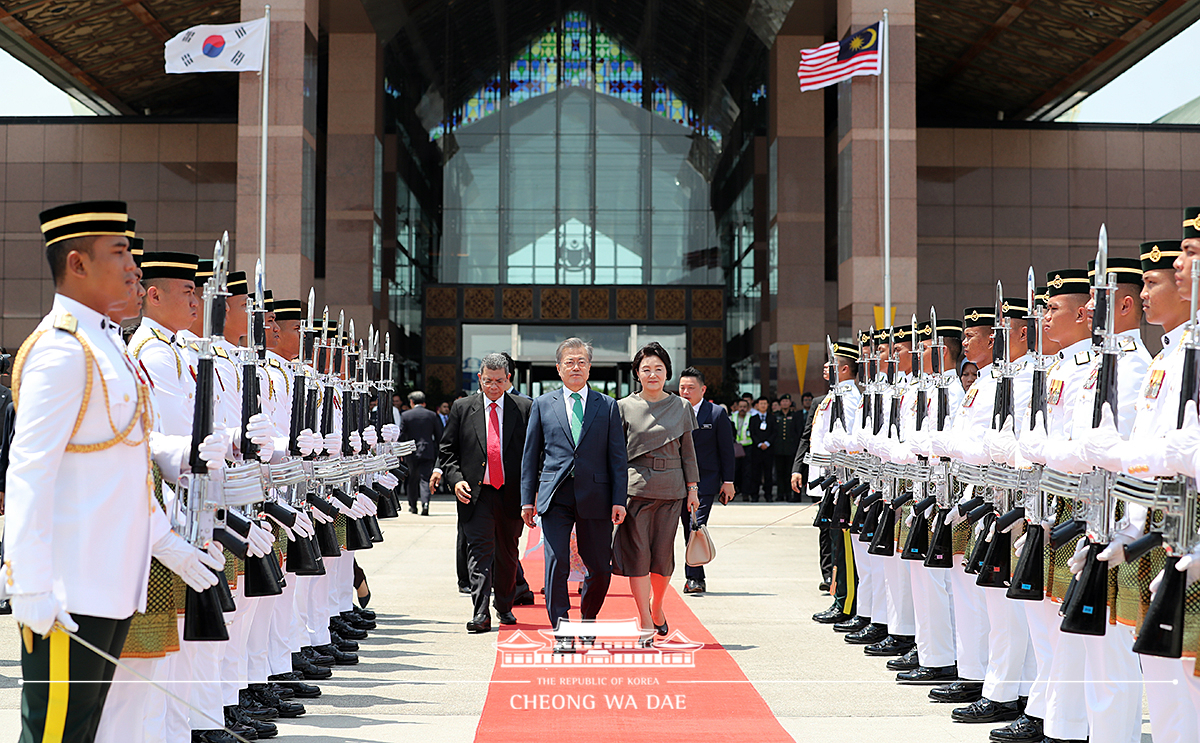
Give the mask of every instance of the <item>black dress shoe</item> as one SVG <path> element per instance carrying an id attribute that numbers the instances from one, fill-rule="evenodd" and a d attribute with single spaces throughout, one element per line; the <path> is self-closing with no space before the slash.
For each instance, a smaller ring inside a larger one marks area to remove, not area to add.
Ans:
<path id="1" fill-rule="evenodd" d="M 212 730 L 193 730 L 191 733 L 191 743 L 237 743 L 237 739 L 223 730 L 216 729 Z M 248 740 L 258 740 L 256 732 L 251 729 L 238 727 L 239 728 L 229 728 Z"/>
<path id="2" fill-rule="evenodd" d="M 978 700 L 982 697 L 982 682 L 976 681 L 964 681 L 960 680 L 941 687 L 932 688 L 928 694 L 929 698 L 935 701 L 949 703 L 971 703 Z"/>
<path id="3" fill-rule="evenodd" d="M 909 671 L 898 673 L 896 677 L 897 681 L 903 683 L 919 684 L 936 683 L 943 684 L 956 681 L 958 677 L 956 665 L 941 667 L 928 667 L 920 666 Z"/>
<path id="4" fill-rule="evenodd" d="M 421 515 L 424 516 L 429 516 L 429 509 L 428 505 L 423 505 L 421 511 Z"/>
<path id="5" fill-rule="evenodd" d="M 826 624 L 834 624 L 846 620 L 842 618 L 849 618 L 849 615 L 846 614 L 835 604 L 823 611 L 812 615 L 812 620 L 819 623 Z"/>
<path id="6" fill-rule="evenodd" d="M 317 647 L 316 650 L 323 654 L 327 655 L 333 659 L 335 664 L 340 666 L 345 665 L 355 665 L 359 662 L 359 658 L 357 654 L 352 652 L 343 652 L 331 644 Z"/>
<path id="7" fill-rule="evenodd" d="M 532 591 L 526 591 L 518 596 L 514 599 L 513 606 L 519 606 L 534 605 L 535 601 L 535 597 Z"/>
<path id="8" fill-rule="evenodd" d="M 685 594 L 697 594 L 706 592 L 706 587 L 703 580 L 688 579 L 685 586 L 684 591 Z"/>
<path id="9" fill-rule="evenodd" d="M 886 664 L 887 670 L 900 671 L 906 671 L 915 669 L 920 666 L 918 654 L 915 645 L 914 648 L 900 657 L 889 660 Z"/>
<path id="10" fill-rule="evenodd" d="M 409 508 L 410 513 L 415 514 L 419 513 L 418 512 L 417 507 L 414 505 L 410 505 Z"/>
<path id="11" fill-rule="evenodd" d="M 292 662 L 293 672 L 297 674 L 305 680 L 323 680 L 332 677 L 332 672 L 329 668 L 318 666 L 312 663 L 301 653 L 292 653 Z"/>
<path id="12" fill-rule="evenodd" d="M 313 699 L 321 697 L 321 689 L 315 685 L 303 683 L 304 675 L 294 671 L 289 673 L 274 675 L 267 678 L 276 685 L 289 690 L 293 693 L 293 697 L 299 699 Z M 327 671 L 330 669 L 321 669 Z"/>
<path id="13" fill-rule="evenodd" d="M 359 648 L 358 642 L 344 638 L 339 635 L 335 632 L 331 632 L 331 645 L 344 652 L 356 652 Z"/>
<path id="14" fill-rule="evenodd" d="M 304 715 L 306 711 L 305 707 L 301 704 L 283 699 L 265 684 L 252 684 L 249 689 L 251 696 L 262 705 L 277 710 L 279 718 L 294 718 Z"/>
<path id="15" fill-rule="evenodd" d="M 458 588 L 458 593 L 465 595 L 471 595 L 471 590 L 469 586 L 461 586 L 461 584 Z"/>
<path id="16" fill-rule="evenodd" d="M 368 633 L 364 630 L 356 628 L 350 625 L 338 616 L 330 618 L 329 629 L 346 639 L 361 640 L 366 639 Z"/>
<path id="17" fill-rule="evenodd" d="M 576 653 L 573 638 L 555 638 L 553 653 L 559 654 Z"/>
<path id="18" fill-rule="evenodd" d="M 820 592 L 828 594 L 830 589 L 830 583 L 831 582 L 827 581 L 820 582 L 818 587 Z"/>
<path id="19" fill-rule="evenodd" d="M 861 630 L 870 625 L 870 617 L 854 616 L 834 624 L 833 628 L 835 632 L 844 633 L 853 633 Z"/>
<path id="20" fill-rule="evenodd" d="M 367 620 L 374 621 L 377 619 L 377 615 L 375 611 L 361 606 L 354 606 L 352 609 L 353 612 L 362 618 Z"/>
<path id="21" fill-rule="evenodd" d="M 276 719 L 280 716 L 278 712 L 275 708 L 263 704 L 247 689 L 241 689 L 238 695 L 238 705 L 235 707 L 242 712 L 247 718 L 262 721 L 270 721 Z"/>
<path id="22" fill-rule="evenodd" d="M 12 614 L 11 602 L 7 599 L 3 599 L 5 600 L 0 600 L 0 615 L 8 615 Z"/>
<path id="23" fill-rule="evenodd" d="M 887 625 L 872 622 L 863 628 L 844 637 L 845 642 L 852 644 L 867 645 L 879 642 L 888 636 Z"/>
<path id="24" fill-rule="evenodd" d="M 334 665 L 334 659 L 330 656 L 320 652 L 311 646 L 301 649 L 305 659 L 315 666 L 326 667 Z"/>
<path id="25" fill-rule="evenodd" d="M 476 634 L 491 632 L 491 620 L 489 615 L 478 615 L 466 623 L 466 628 L 469 633 Z"/>
<path id="26" fill-rule="evenodd" d="M 361 630 L 372 630 L 376 628 L 377 624 L 373 619 L 369 619 L 360 616 L 353 611 L 343 611 L 339 616 L 346 622 L 352 626 Z"/>
<path id="27" fill-rule="evenodd" d="M 510 611 L 506 612 L 502 612 L 498 613 L 498 620 L 501 625 L 515 625 L 518 621 L 513 612 Z"/>
<path id="28" fill-rule="evenodd" d="M 883 657 L 888 656 L 902 656 L 915 648 L 915 642 L 911 636 L 889 635 L 880 642 L 869 645 L 864 648 L 864 653 L 869 656 Z"/>
<path id="29" fill-rule="evenodd" d="M 241 734 L 240 729 L 249 729 L 260 739 L 274 738 L 278 733 L 277 726 L 268 720 L 259 719 L 250 714 L 241 706 L 226 707 L 226 727 Z"/>
<path id="30" fill-rule="evenodd" d="M 950 713 L 953 720 L 966 723 L 988 723 L 1012 721 L 1021 715 L 1016 700 L 1009 702 L 996 702 L 986 698 L 981 698 L 968 706 L 955 709 Z"/>
<path id="31" fill-rule="evenodd" d="M 295 694 L 293 690 L 289 688 L 286 688 L 277 683 L 271 681 L 269 676 L 267 687 L 282 700 L 289 701 L 295 698 Z"/>
<path id="32" fill-rule="evenodd" d="M 990 740 L 1000 743 L 1042 743 L 1044 736 L 1042 719 L 1022 714 L 1006 727 L 992 730 L 989 734 Z"/>

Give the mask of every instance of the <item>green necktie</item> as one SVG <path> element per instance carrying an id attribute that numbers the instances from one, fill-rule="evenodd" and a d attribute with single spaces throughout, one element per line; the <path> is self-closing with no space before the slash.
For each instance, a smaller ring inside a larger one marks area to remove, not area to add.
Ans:
<path id="1" fill-rule="evenodd" d="M 581 399 L 581 395 L 577 392 L 572 392 L 570 395 L 573 401 L 571 412 L 570 423 L 571 431 L 574 443 L 578 444 L 582 426 L 583 410 Z"/>

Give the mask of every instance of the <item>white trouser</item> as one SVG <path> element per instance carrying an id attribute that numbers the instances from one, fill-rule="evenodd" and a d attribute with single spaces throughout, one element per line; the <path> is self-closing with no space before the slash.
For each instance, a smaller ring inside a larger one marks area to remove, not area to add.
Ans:
<path id="1" fill-rule="evenodd" d="M 1185 677 L 1185 665 L 1178 660 L 1146 655 L 1139 656 L 1143 674 L 1154 743 L 1193 743 L 1200 739 L 1197 716 L 1197 708 L 1190 695 L 1188 681 Z"/>
<path id="2" fill-rule="evenodd" d="M 956 564 L 948 570 L 952 587 L 951 595 L 953 604 L 958 672 L 960 678 L 970 680 L 981 680 L 985 678 L 988 664 L 988 645 L 989 621 L 982 589 L 975 584 L 976 576 L 964 573 L 960 565 Z"/>
<path id="3" fill-rule="evenodd" d="M 1058 613 L 1061 604 L 1048 600 L 1038 603 L 1045 615 L 1050 637 L 1052 658 L 1047 679 L 1046 712 L 1044 720 L 1044 732 L 1047 737 L 1071 740 L 1085 740 L 1088 736 L 1088 725 L 1084 684 L 1085 648 L 1082 635 L 1064 633 L 1060 631 L 1061 619 Z"/>
<path id="4" fill-rule="evenodd" d="M 294 652 L 308 644 L 309 599 L 312 581 L 317 576 L 295 576 L 296 586 L 293 596 L 294 620 L 292 624 L 292 636 L 290 642 L 290 649 Z"/>
<path id="5" fill-rule="evenodd" d="M 879 558 L 883 563 L 886 577 L 886 599 L 889 634 L 911 636 L 916 632 L 912 589 L 909 572 L 913 562 L 901 559 L 899 553 Z"/>
<path id="6" fill-rule="evenodd" d="M 1186 657 L 1182 659 L 1183 674 L 1189 694 L 1191 702 L 1192 714 L 1197 717 L 1197 727 L 1200 728 L 1200 677 L 1195 676 L 1195 657 L 1190 658 Z"/>
<path id="7" fill-rule="evenodd" d="M 190 642 L 181 639 L 181 652 L 189 654 L 191 662 L 191 682 L 187 685 L 189 702 L 195 709 L 188 709 L 188 724 L 191 730 L 209 730 L 217 728 L 219 723 L 223 724 L 223 690 L 220 676 L 223 658 L 228 642 Z M 233 614 L 225 614 L 227 623 Z"/>
<path id="8" fill-rule="evenodd" d="M 115 671 L 112 685 L 106 700 L 95 738 L 100 743 L 156 743 L 167 740 L 165 694 L 119 666 Z M 170 655 L 162 658 L 124 658 L 121 662 L 157 683 L 167 680 Z"/>
<path id="9" fill-rule="evenodd" d="M 182 640 L 184 628 L 184 616 L 179 614 L 177 625 L 178 635 L 180 639 L 180 650 L 169 656 L 167 688 L 175 695 L 190 702 L 191 692 L 191 685 L 190 681 L 193 677 L 194 643 L 184 643 Z M 189 712 L 187 705 L 170 697 L 165 697 L 166 712 L 165 717 L 166 741 L 186 741 L 190 739 Z"/>
<path id="10" fill-rule="evenodd" d="M 235 595 L 236 610 L 226 615 L 227 627 L 230 638 L 225 644 L 220 667 L 223 704 L 235 706 L 238 702 L 238 691 L 248 685 L 248 639 L 254 617 L 257 612 L 261 598 L 248 598 L 244 596 L 245 584 L 244 574 L 239 580 L 238 589 Z"/>
<path id="11" fill-rule="evenodd" d="M 306 626 L 308 646 L 318 646 L 328 644 L 330 640 L 328 624 L 328 584 L 333 575 L 335 558 L 323 558 L 327 573 L 322 576 L 315 576 L 309 585 L 308 617 Z"/>
<path id="12" fill-rule="evenodd" d="M 283 599 L 283 594 L 258 598 L 259 606 L 251 622 L 246 638 L 246 646 L 245 650 L 247 666 L 247 681 L 252 684 L 265 683 L 269 674 L 269 666 L 268 661 L 271 627 L 276 604 Z"/>
<path id="13" fill-rule="evenodd" d="M 874 573 L 873 557 L 867 554 L 868 544 L 858 541 L 858 534 L 850 534 L 851 546 L 858 575 L 858 584 L 856 590 L 857 611 L 859 616 L 870 618 L 874 621 L 884 621 L 885 617 L 881 615 L 876 616 L 871 613 L 874 609 L 876 584 Z"/>
<path id="14" fill-rule="evenodd" d="M 1050 602 L 1047 598 L 1040 602 L 1030 601 L 1013 601 L 1025 615 L 1031 646 L 1035 660 L 1036 670 L 1035 680 L 1029 691 L 1025 714 L 1044 720 L 1046 713 L 1047 684 L 1049 679 L 1052 658 L 1052 648 L 1050 634 L 1053 628 L 1047 624 L 1047 615 L 1041 604 Z"/>
<path id="15" fill-rule="evenodd" d="M 1036 673 L 1036 665 L 1033 654 L 1029 650 L 1029 631 L 1024 611 L 1016 602 L 1005 598 L 1006 590 L 999 588 L 983 588 L 983 592 L 989 620 L 988 649 L 988 663 L 983 690 L 983 696 L 995 702 L 1011 702 L 1027 694 Z"/>
<path id="16" fill-rule="evenodd" d="M 353 571 L 355 560 L 353 553 L 345 553 L 339 563 L 339 573 L 336 586 L 334 614 L 352 610 L 354 593 L 353 584 Z"/>
<path id="17" fill-rule="evenodd" d="M 949 570 L 928 568 L 915 561 L 904 561 L 910 564 L 909 572 L 912 589 L 916 640 L 919 660 L 922 666 L 936 668 L 955 664 L 955 640 L 954 625 L 949 588 Z"/>
<path id="18" fill-rule="evenodd" d="M 1139 743 L 1141 739 L 1142 715 L 1142 673 L 1137 654 L 1132 652 L 1133 636 L 1131 628 L 1117 624 L 1108 626 L 1104 636 L 1082 636 L 1086 650 L 1085 663 L 1085 690 L 1091 743 Z"/>
<path id="19" fill-rule="evenodd" d="M 283 594 L 276 598 L 273 607 L 268 637 L 267 658 L 268 672 L 272 675 L 285 673 L 291 670 L 290 654 L 293 650 L 292 641 L 294 635 L 293 624 L 295 617 L 295 598 L 300 577 L 293 574 L 287 574 Z"/>

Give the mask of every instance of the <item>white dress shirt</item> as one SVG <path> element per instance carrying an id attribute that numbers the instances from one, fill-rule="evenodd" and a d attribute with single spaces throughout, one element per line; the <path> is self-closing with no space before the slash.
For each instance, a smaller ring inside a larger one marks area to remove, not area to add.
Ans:
<path id="1" fill-rule="evenodd" d="M 562 389 L 563 393 L 563 397 L 566 409 L 568 422 L 570 422 L 574 405 L 574 401 L 571 397 L 572 392 L 564 386 Z M 585 384 L 578 392 L 580 396 L 581 414 L 581 422 L 586 411 L 587 400 L 590 388 Z"/>

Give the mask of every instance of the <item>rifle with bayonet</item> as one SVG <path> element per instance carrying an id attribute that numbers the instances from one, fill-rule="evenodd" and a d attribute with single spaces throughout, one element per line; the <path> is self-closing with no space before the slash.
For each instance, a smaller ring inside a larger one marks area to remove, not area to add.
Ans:
<path id="1" fill-rule="evenodd" d="M 937 504 L 931 481 L 931 469 L 927 455 L 919 454 L 916 463 L 909 465 L 908 472 L 914 487 L 913 521 L 906 541 L 901 550 L 902 559 L 923 561 L 928 557 L 929 543 L 929 530 L 927 512 Z M 916 381 L 916 404 L 914 424 L 916 432 L 922 432 L 927 424 L 927 410 L 929 402 L 929 391 L 935 388 L 935 383 L 925 369 L 924 356 L 924 345 L 919 336 L 927 334 L 925 330 L 919 331 L 915 314 L 911 317 L 913 337 L 911 355 L 912 372 Z M 932 326 L 927 330 L 931 338 L 934 330 Z"/>
<path id="2" fill-rule="evenodd" d="M 946 524 L 946 518 L 952 505 L 952 482 L 950 472 L 950 459 L 940 456 L 936 462 L 931 462 L 929 480 L 930 488 L 936 505 L 934 525 L 929 544 L 928 552 L 923 564 L 929 568 L 950 568 L 953 564 L 953 528 Z M 931 338 L 930 357 L 931 369 L 936 392 L 936 433 L 944 432 L 949 416 L 949 395 L 948 386 L 951 382 L 945 373 L 944 364 L 945 344 L 941 342 L 935 309 L 930 309 Z"/>

